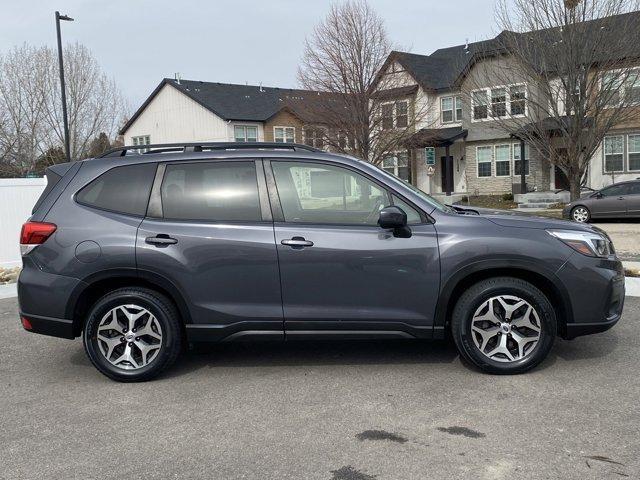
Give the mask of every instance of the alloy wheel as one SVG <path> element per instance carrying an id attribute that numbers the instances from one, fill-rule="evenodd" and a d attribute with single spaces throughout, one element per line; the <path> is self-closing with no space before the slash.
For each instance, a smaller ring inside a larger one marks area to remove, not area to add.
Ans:
<path id="1" fill-rule="evenodd" d="M 572 216 L 575 221 L 580 223 L 584 223 L 588 220 L 589 216 L 589 214 L 586 208 L 584 207 L 576 207 L 573 211 Z"/>
<path id="2" fill-rule="evenodd" d="M 154 315 L 146 309 L 137 305 L 128 304 L 118 306 L 108 311 L 102 318 L 98 327 L 97 338 L 100 352 L 109 363 L 121 369 L 128 370 L 140 369 L 150 364 L 157 357 L 162 345 L 162 330 L 160 324 Z"/>
<path id="3" fill-rule="evenodd" d="M 531 354 L 540 339 L 542 326 L 538 313 L 532 305 L 522 298 L 511 295 L 502 295 L 492 297 L 482 303 L 474 313 L 471 323 L 471 332 L 475 344 L 482 354 L 495 361 L 502 362 L 513 362 L 521 360 Z"/>

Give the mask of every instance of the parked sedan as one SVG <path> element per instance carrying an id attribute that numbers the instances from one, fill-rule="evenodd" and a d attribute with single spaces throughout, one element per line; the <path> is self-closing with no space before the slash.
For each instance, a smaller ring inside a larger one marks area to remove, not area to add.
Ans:
<path id="1" fill-rule="evenodd" d="M 564 207 L 563 214 L 563 218 L 568 218 L 580 223 L 585 223 L 597 218 L 640 218 L 640 179 L 632 181 L 618 183 L 607 187 L 592 194 L 568 204 Z"/>

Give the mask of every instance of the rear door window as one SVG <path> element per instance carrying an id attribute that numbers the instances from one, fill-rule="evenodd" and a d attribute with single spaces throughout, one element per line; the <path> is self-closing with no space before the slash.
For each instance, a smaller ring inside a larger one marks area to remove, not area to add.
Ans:
<path id="1" fill-rule="evenodd" d="M 221 221 L 262 221 L 255 165 L 253 161 L 235 161 L 231 162 L 215 161 L 211 162 L 185 163 L 167 165 L 161 188 L 162 209 L 164 218 L 180 220 Z"/>
<path id="2" fill-rule="evenodd" d="M 80 203 L 92 207 L 131 215 L 144 216 L 146 212 L 149 197 L 156 170 L 156 163 L 144 163 L 146 164 L 130 165 L 112 168 L 97 178 L 77 193 L 76 200 Z"/>

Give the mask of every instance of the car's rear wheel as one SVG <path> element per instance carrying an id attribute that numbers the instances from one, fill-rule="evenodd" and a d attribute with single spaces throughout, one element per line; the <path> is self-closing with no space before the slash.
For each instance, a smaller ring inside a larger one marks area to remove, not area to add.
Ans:
<path id="1" fill-rule="evenodd" d="M 137 287 L 119 289 L 104 296 L 95 303 L 90 312 L 83 333 L 84 346 L 90 360 L 99 371 L 113 380 L 128 382 L 148 380 L 158 375 L 173 363 L 181 350 L 181 333 L 178 315 L 174 306 L 165 296 L 151 290 Z"/>
<path id="2" fill-rule="evenodd" d="M 451 322 L 452 335 L 460 353 L 467 360 L 486 372 L 498 374 L 514 374 L 524 372 L 536 366 L 546 357 L 554 342 L 557 329 L 555 312 L 548 298 L 537 287 L 521 279 L 509 277 L 497 277 L 484 280 L 474 285 L 462 294 L 454 309 Z"/>
<path id="3" fill-rule="evenodd" d="M 584 206 L 580 205 L 575 207 L 571 210 L 571 218 L 575 221 L 579 223 L 587 223 L 590 219 L 591 215 L 589 209 Z"/>

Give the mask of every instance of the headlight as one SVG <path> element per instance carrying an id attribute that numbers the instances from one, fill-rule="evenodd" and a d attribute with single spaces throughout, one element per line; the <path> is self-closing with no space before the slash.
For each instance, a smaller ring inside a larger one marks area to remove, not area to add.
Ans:
<path id="1" fill-rule="evenodd" d="M 587 256 L 596 257 L 607 257 L 614 253 L 613 246 L 608 238 L 595 232 L 588 232 L 569 230 L 546 230 L 549 234 L 557 238 L 578 252 Z"/>

